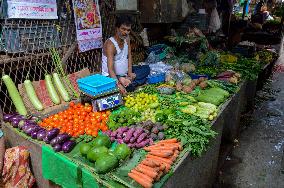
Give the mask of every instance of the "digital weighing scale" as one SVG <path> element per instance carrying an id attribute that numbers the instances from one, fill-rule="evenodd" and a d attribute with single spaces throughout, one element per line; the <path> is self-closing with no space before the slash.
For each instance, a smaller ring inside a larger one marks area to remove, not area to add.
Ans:
<path id="1" fill-rule="evenodd" d="M 110 109 L 118 106 L 124 103 L 121 95 L 116 85 L 116 81 L 115 79 L 100 75 L 101 74 L 96 74 L 77 80 L 79 88 L 88 101 L 91 101 L 93 107 L 93 111 L 102 111 Z"/>

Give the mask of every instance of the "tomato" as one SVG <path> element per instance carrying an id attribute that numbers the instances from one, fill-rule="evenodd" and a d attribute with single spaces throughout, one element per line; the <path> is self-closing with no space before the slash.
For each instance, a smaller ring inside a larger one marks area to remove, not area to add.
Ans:
<path id="1" fill-rule="evenodd" d="M 102 126 L 101 129 L 103 131 L 107 131 L 108 129 L 108 127 L 106 126 Z"/>
<path id="2" fill-rule="evenodd" d="M 81 129 L 77 132 L 81 135 L 82 135 L 86 132 L 82 129 Z"/>
<path id="3" fill-rule="evenodd" d="M 85 111 L 89 113 L 93 111 L 91 110 L 93 110 L 91 106 L 87 106 L 89 107 L 85 107 Z"/>
<path id="4" fill-rule="evenodd" d="M 72 108 L 76 105 L 75 104 L 74 102 L 70 102 L 69 106 Z"/>
<path id="5" fill-rule="evenodd" d="M 92 133 L 92 129 L 91 131 L 90 129 L 86 131 L 86 134 L 91 135 Z"/>
<path id="6" fill-rule="evenodd" d="M 95 137 L 98 135 L 98 132 L 96 131 L 92 131 L 91 134 L 94 138 Z"/>
<path id="7" fill-rule="evenodd" d="M 106 115 L 110 116 L 109 115 L 112 113 L 110 111 L 106 111 Z"/>

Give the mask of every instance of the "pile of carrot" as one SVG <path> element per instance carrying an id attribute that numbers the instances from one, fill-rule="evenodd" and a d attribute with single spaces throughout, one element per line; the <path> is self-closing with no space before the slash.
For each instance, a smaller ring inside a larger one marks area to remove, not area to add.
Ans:
<path id="1" fill-rule="evenodd" d="M 143 149 L 148 152 L 145 159 L 138 164 L 137 166 L 128 173 L 128 176 L 145 188 L 150 188 L 154 185 L 153 184 L 155 181 L 159 181 L 161 177 L 165 174 L 169 172 L 173 163 L 176 159 L 177 158 L 179 153 L 182 149 L 182 147 L 178 140 L 174 138 L 175 139 L 169 139 L 160 141 L 151 146 L 145 147 Z"/>

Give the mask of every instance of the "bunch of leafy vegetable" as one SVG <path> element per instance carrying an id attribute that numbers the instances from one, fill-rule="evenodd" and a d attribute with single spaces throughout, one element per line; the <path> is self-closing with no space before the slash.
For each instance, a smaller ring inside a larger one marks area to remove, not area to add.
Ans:
<path id="1" fill-rule="evenodd" d="M 220 80 L 208 80 L 207 83 L 210 87 L 215 88 L 213 87 L 218 87 L 223 89 L 227 91 L 231 94 L 235 93 L 239 90 L 239 86 L 237 84 L 233 84 L 229 82 Z"/>
<path id="2" fill-rule="evenodd" d="M 223 63 L 221 69 L 224 70 L 233 70 L 236 72 L 240 73 L 242 77 L 243 78 L 247 80 L 253 80 L 257 79 L 258 75 L 261 70 L 262 66 L 254 59 L 250 59 L 246 58 L 242 57 L 244 58 L 239 58 L 237 63 Z"/>
<path id="3" fill-rule="evenodd" d="M 201 118 L 177 111 L 173 111 L 173 113 L 168 116 L 168 118 L 165 123 L 168 126 L 165 132 L 167 138 L 177 138 L 181 140 L 183 144 L 184 145 L 190 147 L 191 153 L 192 156 L 196 157 L 201 156 L 202 152 L 205 151 L 209 143 L 210 139 L 215 137 L 217 133 L 211 129 L 211 125 L 206 121 L 202 120 Z"/>

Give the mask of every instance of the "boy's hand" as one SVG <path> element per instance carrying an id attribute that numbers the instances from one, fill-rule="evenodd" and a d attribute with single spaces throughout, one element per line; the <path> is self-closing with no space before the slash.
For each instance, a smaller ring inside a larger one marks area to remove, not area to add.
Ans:
<path id="1" fill-rule="evenodd" d="M 128 87 L 129 85 L 130 83 L 131 85 L 131 80 L 128 79 L 124 77 L 120 77 L 119 80 L 119 82 L 123 85 L 121 86 Z"/>
<path id="2" fill-rule="evenodd" d="M 136 74 L 134 73 L 129 73 L 128 76 L 132 81 L 136 78 Z"/>
<path id="3" fill-rule="evenodd" d="M 127 92 L 125 88 L 123 87 L 124 86 L 119 83 L 118 86 L 120 92 L 124 97 L 127 93 Z"/>

